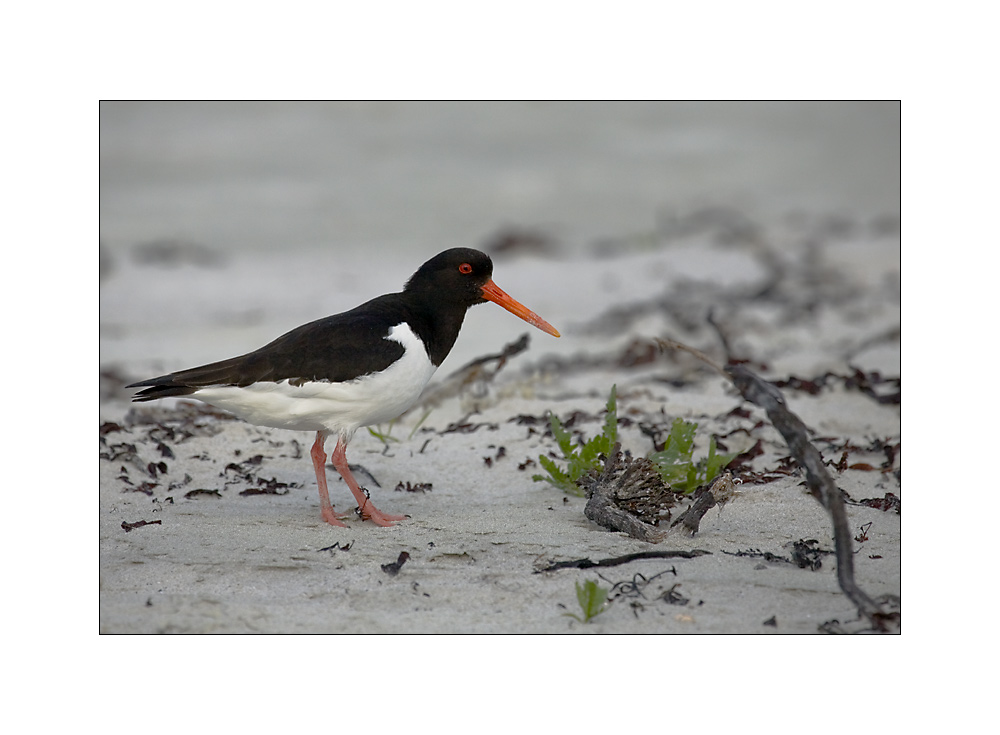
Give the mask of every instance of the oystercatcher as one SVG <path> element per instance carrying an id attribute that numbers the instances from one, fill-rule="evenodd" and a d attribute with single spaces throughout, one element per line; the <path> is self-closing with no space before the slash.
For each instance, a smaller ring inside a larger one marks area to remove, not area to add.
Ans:
<path id="1" fill-rule="evenodd" d="M 341 519 L 351 514 L 336 514 L 330 501 L 325 471 L 325 441 L 331 433 L 338 437 L 331 460 L 353 493 L 361 517 L 387 527 L 405 516 L 390 515 L 377 510 L 351 473 L 344 452 L 358 428 L 393 420 L 411 407 L 455 343 L 468 308 L 490 300 L 550 335 L 561 336 L 550 324 L 496 286 L 492 279 L 493 264 L 487 255 L 474 249 L 456 248 L 442 252 L 422 265 L 407 282 L 402 292 L 380 296 L 349 311 L 302 325 L 259 349 L 241 356 L 139 382 L 127 386 L 143 388 L 132 399 L 138 402 L 173 396 L 189 396 L 226 410 L 251 423 L 277 428 L 317 432 L 311 453 L 319 490 L 322 518 L 334 526 L 345 526 Z"/>

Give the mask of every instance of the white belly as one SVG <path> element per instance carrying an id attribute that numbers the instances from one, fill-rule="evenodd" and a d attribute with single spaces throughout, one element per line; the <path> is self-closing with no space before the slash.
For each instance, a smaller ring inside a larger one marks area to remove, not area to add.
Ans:
<path id="1" fill-rule="evenodd" d="M 214 386 L 199 389 L 192 397 L 228 411 L 253 424 L 293 430 L 325 431 L 350 437 L 358 428 L 390 421 L 409 409 L 417 400 L 436 369 L 427 354 L 423 344 L 405 322 L 392 328 L 386 338 L 399 342 L 405 349 L 404 355 L 384 371 L 345 382 L 309 382 L 296 386 L 285 381 L 259 383 L 244 387 Z"/>

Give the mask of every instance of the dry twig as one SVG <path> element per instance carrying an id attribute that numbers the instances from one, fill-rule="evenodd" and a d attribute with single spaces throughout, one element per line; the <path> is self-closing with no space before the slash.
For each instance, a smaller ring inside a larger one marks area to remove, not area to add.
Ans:
<path id="1" fill-rule="evenodd" d="M 742 365 L 730 364 L 724 369 L 701 352 L 673 340 L 658 340 L 662 347 L 683 350 L 698 357 L 733 382 L 745 399 L 763 408 L 772 424 L 782 435 L 796 460 L 806 472 L 806 480 L 811 492 L 830 513 L 833 524 L 838 581 L 842 590 L 864 616 L 879 630 L 887 630 L 898 625 L 899 613 L 887 612 L 858 586 L 854 574 L 852 537 L 841 492 L 826 469 L 819 451 L 809 441 L 805 424 L 787 408 L 783 395 L 779 389 Z"/>
<path id="2" fill-rule="evenodd" d="M 888 621 L 880 606 L 857 586 L 854 575 L 852 536 L 842 494 L 825 468 L 822 457 L 809 440 L 805 424 L 787 408 L 780 390 L 741 365 L 731 365 L 726 369 L 734 384 L 746 399 L 764 409 L 773 426 L 782 434 L 792 454 L 805 471 L 809 490 L 829 512 L 833 523 L 838 579 L 841 588 L 862 614 L 879 629 L 885 629 Z"/>

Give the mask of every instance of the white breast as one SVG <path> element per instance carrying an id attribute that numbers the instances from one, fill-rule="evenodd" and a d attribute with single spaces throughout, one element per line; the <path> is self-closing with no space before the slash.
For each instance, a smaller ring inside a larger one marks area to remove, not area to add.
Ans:
<path id="1" fill-rule="evenodd" d="M 229 411 L 250 423 L 278 428 L 308 431 L 327 431 L 344 434 L 349 438 L 358 428 L 387 422 L 397 417 L 415 403 L 436 370 L 422 342 L 405 322 L 391 328 L 385 339 L 397 340 L 405 349 L 404 355 L 382 372 L 371 374 L 346 382 L 307 382 L 298 386 L 289 385 L 288 381 L 256 383 L 245 387 L 213 386 L 199 389 L 192 397 Z"/>

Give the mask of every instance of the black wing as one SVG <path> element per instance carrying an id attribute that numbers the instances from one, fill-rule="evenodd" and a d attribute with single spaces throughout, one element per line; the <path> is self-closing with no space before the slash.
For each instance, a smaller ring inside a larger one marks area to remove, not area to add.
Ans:
<path id="1" fill-rule="evenodd" d="M 407 319 L 406 309 L 395 293 L 373 300 L 348 312 L 320 319 L 294 329 L 261 348 L 241 356 L 138 382 L 126 387 L 144 387 L 132 400 L 141 402 L 166 397 L 192 394 L 202 387 L 219 385 L 246 386 L 256 382 L 279 382 L 285 380 L 293 383 L 312 381 L 341 382 L 383 370 L 403 355 L 405 349 L 398 341 L 385 339 L 392 327 Z"/>

